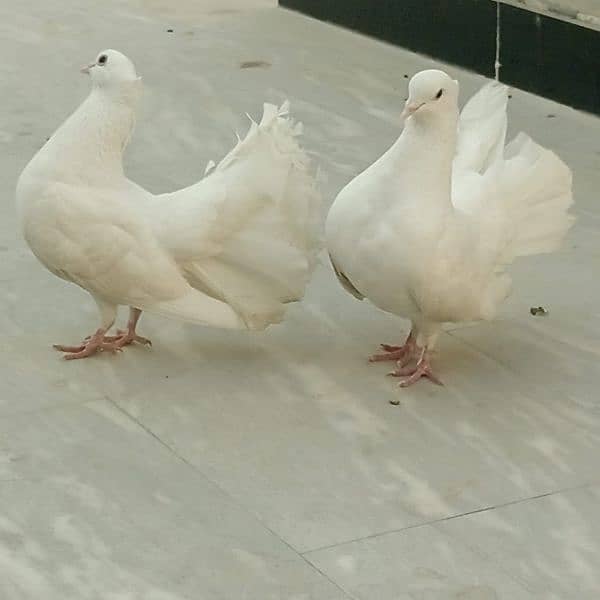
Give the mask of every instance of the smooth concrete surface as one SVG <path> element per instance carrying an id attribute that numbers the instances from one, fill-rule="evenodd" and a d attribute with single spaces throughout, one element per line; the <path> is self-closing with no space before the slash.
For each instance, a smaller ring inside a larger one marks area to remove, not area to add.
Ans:
<path id="1" fill-rule="evenodd" d="M 291 100 L 294 114 L 305 123 L 305 145 L 313 154 L 328 204 L 345 183 L 382 153 L 399 133 L 399 116 L 409 75 L 439 63 L 286 11 L 257 4 L 179 2 L 176 15 L 166 1 L 114 0 L 83 5 L 79 0 L 29 1 L 0 5 L 1 174 L 0 257 L 0 596 L 4 600 L 443 600 L 594 599 L 600 597 L 600 471 L 600 402 L 597 382 L 600 351 L 600 289 L 597 279 L 600 244 L 600 120 L 516 90 L 510 103 L 510 134 L 522 129 L 558 152 L 574 169 L 578 221 L 561 253 L 520 261 L 513 270 L 516 290 L 496 323 L 448 328 L 434 363 L 446 387 L 423 383 L 402 392 L 385 376 L 386 367 L 365 362 L 378 343 L 400 341 L 407 324 L 343 293 L 323 258 L 303 304 L 291 306 L 286 323 L 263 334 L 223 333 L 144 315 L 139 331 L 154 340 L 153 349 L 131 348 L 119 355 L 68 363 L 50 348 L 53 342 L 75 342 L 96 327 L 96 310 L 88 295 L 48 274 L 29 253 L 16 228 L 13 187 L 21 168 L 87 92 L 88 82 L 77 70 L 105 47 L 119 48 L 133 58 L 146 83 L 145 99 L 126 163 L 129 176 L 156 192 L 193 183 L 209 160 L 223 155 L 247 126 L 245 111 L 258 116 L 263 101 Z M 483 78 L 449 68 L 460 81 L 464 100 L 483 83 Z M 530 306 L 546 306 L 547 317 L 531 317 Z M 239 68 L 250 61 L 263 67 Z"/>

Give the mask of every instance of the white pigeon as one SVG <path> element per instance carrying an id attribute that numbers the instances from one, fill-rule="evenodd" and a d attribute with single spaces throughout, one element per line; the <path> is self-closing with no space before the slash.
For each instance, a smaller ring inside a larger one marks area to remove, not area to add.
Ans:
<path id="1" fill-rule="evenodd" d="M 459 119 L 457 82 L 440 70 L 426 70 L 415 75 L 409 83 L 409 96 L 403 114 L 405 128 L 393 147 L 339 192 L 326 221 L 326 240 L 333 267 L 344 288 L 359 299 L 367 298 L 382 310 L 411 320 L 411 332 L 403 346 L 382 345 L 383 353 L 371 357 L 372 361 L 395 360 L 399 363 L 392 375 L 404 378 L 400 385 L 407 386 L 424 376 L 440 384 L 431 369 L 430 354 L 444 323 L 493 319 L 510 290 L 511 280 L 505 268 L 518 257 L 557 250 L 574 220 L 567 212 L 572 202 L 572 171 L 552 152 L 541 147 L 521 132 L 505 149 L 507 87 L 495 82 L 487 84 L 466 104 Z"/>
<path id="2" fill-rule="evenodd" d="M 96 302 L 102 319 L 96 332 L 77 346 L 54 346 L 69 359 L 84 358 L 100 350 L 115 351 L 132 342 L 150 343 L 136 333 L 136 325 L 142 310 L 199 324 L 221 328 L 259 330 L 282 320 L 286 304 L 301 299 L 315 263 L 321 240 L 321 200 L 308 164 L 308 158 L 295 140 L 301 129 L 287 118 L 287 102 L 280 108 L 265 103 L 263 117 L 220 163 L 197 184 L 172 193 L 153 195 L 125 177 L 121 158 L 132 132 L 141 82 L 130 59 L 115 50 L 105 50 L 84 70 L 92 76 L 92 92 L 26 166 L 17 184 L 17 200 L 24 236 L 34 254 L 52 273 L 87 290 Z M 128 329 L 109 337 L 119 304 L 131 307 Z"/>

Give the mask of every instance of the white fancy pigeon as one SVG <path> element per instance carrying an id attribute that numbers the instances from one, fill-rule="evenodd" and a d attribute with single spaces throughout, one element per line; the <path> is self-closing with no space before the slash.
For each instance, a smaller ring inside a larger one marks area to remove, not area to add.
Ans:
<path id="1" fill-rule="evenodd" d="M 509 295 L 512 280 L 504 269 L 519 256 L 556 251 L 574 220 L 567 212 L 572 202 L 572 172 L 554 153 L 541 147 L 521 132 L 505 149 L 507 87 L 495 82 L 487 84 L 466 104 L 459 119 L 457 82 L 440 70 L 426 70 L 415 75 L 409 83 L 409 96 L 403 113 L 404 131 L 390 149 L 341 191 L 330 210 L 326 225 L 326 239 L 333 267 L 344 288 L 359 299 L 367 298 L 382 310 L 410 319 L 412 327 L 404 346 L 382 345 L 383 353 L 371 357 L 372 361 L 395 360 L 399 363 L 392 375 L 404 378 L 400 384 L 403 388 L 424 376 L 439 384 L 430 367 L 430 357 L 443 323 L 493 319 L 501 302 Z"/>
<path id="2" fill-rule="evenodd" d="M 282 320 L 286 304 L 301 299 L 315 263 L 321 240 L 321 199 L 308 168 L 308 158 L 295 140 L 301 129 L 287 118 L 287 103 L 280 109 L 266 103 L 261 123 L 253 123 L 247 136 L 199 183 L 172 193 L 153 195 L 125 177 L 121 158 L 132 132 L 141 82 L 130 59 L 115 50 L 105 50 L 84 71 L 91 75 L 93 87 L 91 93 L 26 166 L 17 185 L 17 200 L 24 236 L 34 254 L 52 273 L 87 290 L 98 304 L 102 322 L 96 332 L 77 346 L 54 346 L 69 359 L 85 358 L 100 350 L 115 351 L 132 342 L 149 343 L 136 333 L 136 325 L 142 310 L 207 326 L 224 328 L 259 330 Z M 119 305 L 130 306 L 128 329 L 108 337 Z"/>

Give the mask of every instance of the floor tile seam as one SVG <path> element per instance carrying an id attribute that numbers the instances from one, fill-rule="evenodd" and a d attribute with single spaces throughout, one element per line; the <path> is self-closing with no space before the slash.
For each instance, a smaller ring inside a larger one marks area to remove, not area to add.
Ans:
<path id="1" fill-rule="evenodd" d="M 381 531 L 365 536 L 354 538 L 315 548 L 301 551 L 300 554 L 304 556 L 319 552 L 342 547 L 348 545 L 379 538 L 389 535 L 400 534 L 409 531 L 430 526 L 435 526 L 447 522 L 491 511 L 542 499 L 547 497 L 593 487 L 600 484 L 600 480 L 587 482 L 575 486 L 571 486 L 509 501 L 439 518 L 412 524 L 399 528 Z"/>

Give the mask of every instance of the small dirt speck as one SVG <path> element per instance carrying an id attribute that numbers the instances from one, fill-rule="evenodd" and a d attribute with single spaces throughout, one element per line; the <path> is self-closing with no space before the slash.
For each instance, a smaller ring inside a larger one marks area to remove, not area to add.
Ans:
<path id="1" fill-rule="evenodd" d="M 170 28 L 166 30 L 168 33 L 172 33 L 175 31 L 171 28 Z"/>
<path id="2" fill-rule="evenodd" d="M 389 401 L 389 404 L 396 406 L 400 405 L 400 399 L 393 399 Z"/>
<path id="3" fill-rule="evenodd" d="M 548 113 L 547 118 L 556 118 L 556 115 L 554 114 L 549 114 Z"/>
<path id="4" fill-rule="evenodd" d="M 244 61 L 239 64 L 240 69 L 263 68 L 268 68 L 271 66 L 270 62 L 263 60 L 252 60 L 250 61 Z"/>
<path id="5" fill-rule="evenodd" d="M 530 308 L 530 312 L 532 316 L 545 316 L 548 314 L 548 310 L 541 306 L 537 306 L 539 307 L 532 307 Z"/>

